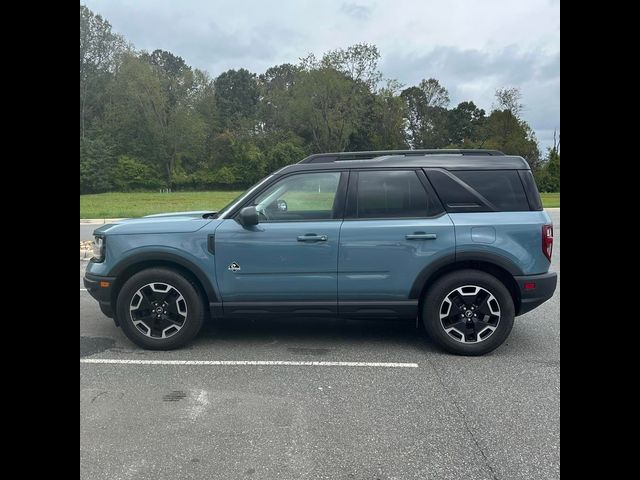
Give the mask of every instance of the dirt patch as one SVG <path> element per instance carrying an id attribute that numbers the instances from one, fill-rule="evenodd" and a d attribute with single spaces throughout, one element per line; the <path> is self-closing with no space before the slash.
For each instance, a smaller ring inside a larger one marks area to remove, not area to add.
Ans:
<path id="1" fill-rule="evenodd" d="M 110 338 L 102 337 L 98 337 L 80 336 L 80 357 L 86 357 L 98 353 L 102 352 L 111 348 L 115 346 L 115 340 Z"/>

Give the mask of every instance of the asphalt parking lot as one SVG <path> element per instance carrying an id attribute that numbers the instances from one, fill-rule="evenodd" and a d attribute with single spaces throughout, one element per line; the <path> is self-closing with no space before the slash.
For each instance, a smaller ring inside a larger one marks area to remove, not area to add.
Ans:
<path id="1" fill-rule="evenodd" d="M 145 352 L 131 343 L 82 288 L 80 280 L 80 358 L 84 359 L 334 362 L 395 363 L 399 366 L 279 365 L 193 365 L 80 363 L 81 471 L 82 479 L 382 479 L 559 479 L 560 321 L 560 287 L 552 299 L 537 309 L 517 319 L 508 341 L 497 350 L 483 357 L 458 357 L 441 352 L 413 323 L 314 321 L 241 322 L 220 327 L 206 326 L 192 346 L 172 352 Z M 560 272 L 560 211 L 550 210 L 555 226 L 553 268 Z M 80 277 L 86 264 L 80 263 Z"/>

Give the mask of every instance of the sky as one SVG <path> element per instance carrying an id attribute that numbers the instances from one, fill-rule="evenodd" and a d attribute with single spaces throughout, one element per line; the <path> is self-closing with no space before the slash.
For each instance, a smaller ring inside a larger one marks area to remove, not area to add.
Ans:
<path id="1" fill-rule="evenodd" d="M 553 131 L 560 128 L 560 0 L 283 0 L 83 0 L 83 4 L 109 21 L 115 31 L 123 35 L 139 50 L 165 49 L 181 57 L 190 65 L 206 71 L 213 77 L 229 69 L 245 68 L 255 73 L 262 73 L 271 66 L 286 63 L 295 63 L 310 52 L 319 57 L 325 52 L 363 42 L 375 44 L 381 55 L 379 67 L 385 78 L 396 79 L 406 86 L 417 85 L 422 78 L 436 78 L 448 89 L 452 107 L 469 99 L 489 112 L 494 101 L 495 89 L 505 87 L 516 87 L 520 89 L 524 106 L 522 116 L 534 130 L 543 154 L 553 142 Z"/>

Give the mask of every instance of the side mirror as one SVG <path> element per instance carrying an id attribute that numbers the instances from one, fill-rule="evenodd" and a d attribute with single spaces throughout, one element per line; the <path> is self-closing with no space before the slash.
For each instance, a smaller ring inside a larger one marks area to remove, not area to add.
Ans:
<path id="1" fill-rule="evenodd" d="M 288 210 L 288 206 L 286 201 L 281 199 L 278 199 L 277 202 L 277 207 L 279 211 L 283 212 L 287 212 Z"/>
<path id="2" fill-rule="evenodd" d="M 259 224 L 259 219 L 257 211 L 254 205 L 241 209 L 236 218 L 239 224 L 245 228 Z"/>

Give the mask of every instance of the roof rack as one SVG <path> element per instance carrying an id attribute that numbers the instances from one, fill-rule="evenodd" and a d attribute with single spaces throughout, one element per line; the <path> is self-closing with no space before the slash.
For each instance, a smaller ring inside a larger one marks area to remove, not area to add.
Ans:
<path id="1" fill-rule="evenodd" d="M 396 150 L 353 152 L 323 153 L 310 155 L 299 162 L 300 164 L 323 163 L 329 163 L 339 161 L 372 159 L 378 157 L 388 155 L 420 156 L 425 155 L 462 155 L 485 156 L 504 156 L 503 152 L 497 150 L 477 149 L 418 149 L 416 150 Z"/>

